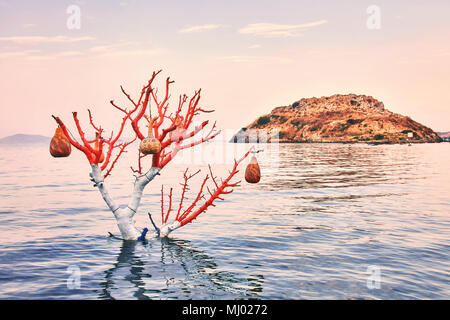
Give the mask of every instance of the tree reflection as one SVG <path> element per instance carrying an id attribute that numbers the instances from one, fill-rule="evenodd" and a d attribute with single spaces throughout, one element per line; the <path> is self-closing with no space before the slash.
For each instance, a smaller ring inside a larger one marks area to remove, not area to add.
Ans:
<path id="1" fill-rule="evenodd" d="M 205 252 L 194 248 L 190 241 L 164 238 L 148 242 L 123 241 L 116 261 L 111 268 L 104 272 L 104 280 L 100 284 L 102 290 L 99 297 L 101 299 L 204 299 L 240 299 L 257 298 L 262 291 L 262 285 L 265 278 L 261 275 L 239 275 L 233 272 L 221 270 L 215 260 Z"/>

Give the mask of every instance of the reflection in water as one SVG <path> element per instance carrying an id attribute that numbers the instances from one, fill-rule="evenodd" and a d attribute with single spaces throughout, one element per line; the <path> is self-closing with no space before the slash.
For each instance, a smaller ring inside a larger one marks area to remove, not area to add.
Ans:
<path id="1" fill-rule="evenodd" d="M 120 253 L 117 258 L 117 261 L 112 268 L 105 271 L 105 281 L 99 284 L 102 289 L 102 293 L 99 298 L 106 299 L 113 299 L 110 291 L 118 287 L 116 287 L 113 279 L 115 271 L 124 266 L 129 265 L 130 272 L 131 276 L 128 277 L 130 282 L 136 290 L 134 296 L 139 299 L 145 298 L 141 289 L 142 285 L 142 273 L 144 269 L 142 260 L 135 256 L 135 248 L 138 243 L 131 241 L 123 241 L 121 248 Z"/>
<path id="2" fill-rule="evenodd" d="M 235 298 L 239 296 L 243 298 L 257 298 L 262 289 L 264 279 L 263 275 L 255 275 L 246 279 L 241 279 L 236 274 L 220 270 L 214 259 L 205 253 L 192 247 L 190 241 L 164 238 L 148 242 L 123 241 L 116 261 L 112 267 L 104 272 L 104 280 L 100 284 L 102 291 L 98 298 L 105 299 L 121 298 L 121 294 L 125 291 L 136 299 L 167 298 L 199 298 L 204 299 L 219 298 Z M 156 256 L 159 251 L 159 259 L 154 260 L 148 257 Z M 145 251 L 145 255 L 136 251 Z"/>
<path id="3" fill-rule="evenodd" d="M 274 170 L 265 170 L 265 178 L 260 183 L 261 187 L 274 191 L 282 189 L 301 189 L 361 187 L 384 183 L 397 182 L 406 183 L 405 179 L 413 178 L 416 167 L 421 161 L 417 159 L 419 163 L 411 161 L 411 154 L 405 153 L 399 153 L 397 149 L 391 155 L 391 150 L 384 148 L 367 147 L 366 145 L 343 145 L 338 148 L 331 144 L 316 144 L 306 145 L 302 149 L 302 145 L 288 144 L 278 150 L 274 150 L 278 155 L 266 154 L 262 160 L 262 168 L 274 166 L 268 162 L 275 158 L 278 158 L 278 167 Z M 397 165 L 392 166 L 394 159 Z M 268 153 L 272 150 L 267 147 Z"/>

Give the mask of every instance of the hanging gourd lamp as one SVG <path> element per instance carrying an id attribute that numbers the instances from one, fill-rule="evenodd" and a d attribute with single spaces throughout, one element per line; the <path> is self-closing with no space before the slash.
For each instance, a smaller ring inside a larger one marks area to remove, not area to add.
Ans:
<path id="1" fill-rule="evenodd" d="M 146 154 L 155 154 L 161 151 L 161 144 L 159 140 L 154 137 L 153 132 L 153 123 L 159 118 L 157 117 L 150 119 L 148 134 L 148 137 L 143 139 L 140 144 L 140 149 L 141 153 Z"/>
<path id="2" fill-rule="evenodd" d="M 259 165 L 255 156 L 253 155 L 249 163 L 246 168 L 245 175 L 245 180 L 249 183 L 258 183 L 260 180 L 261 176 L 260 169 Z"/>
<path id="3" fill-rule="evenodd" d="M 99 142 L 98 142 L 99 140 L 97 139 L 94 144 L 94 150 L 97 151 L 99 150 Z M 101 155 L 98 163 L 103 163 L 105 158 L 103 151 Z M 93 156 L 95 160 L 97 156 L 95 153 L 94 153 L 91 155 Z M 98 139 L 98 135 L 97 133 L 97 137 Z"/>
<path id="4" fill-rule="evenodd" d="M 56 130 L 54 135 L 51 140 L 49 149 L 52 156 L 57 158 L 60 157 L 68 157 L 71 153 L 71 145 L 64 132 L 62 128 L 58 126 Z"/>
<path id="5" fill-rule="evenodd" d="M 183 124 L 182 122 L 184 118 L 182 116 L 178 116 L 178 114 L 175 122 L 176 129 L 174 131 L 170 132 L 170 137 L 173 141 L 177 141 L 181 138 L 183 138 L 186 131 L 187 130 L 183 128 Z"/>

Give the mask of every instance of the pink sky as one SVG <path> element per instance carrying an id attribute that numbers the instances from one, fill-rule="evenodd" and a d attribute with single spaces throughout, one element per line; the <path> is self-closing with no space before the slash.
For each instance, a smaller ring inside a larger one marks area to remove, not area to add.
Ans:
<path id="1" fill-rule="evenodd" d="M 309 1 L 168 1 L 153 3 L 141 1 L 80 1 L 68 2 L 0 0 L 0 137 L 20 133 L 52 135 L 56 126 L 50 114 L 57 114 L 67 121 L 71 111 L 78 111 L 83 122 L 87 120 L 86 108 L 90 108 L 103 127 L 114 130 L 121 115 L 109 106 L 110 99 L 126 105 L 119 88 L 121 84 L 135 97 L 154 69 L 164 69 L 161 81 L 168 75 L 175 81 L 172 96 L 174 106 L 180 93 L 190 93 L 201 87 L 203 106 L 217 110 L 210 118 L 217 119 L 219 128 L 240 128 L 277 106 L 289 104 L 304 97 L 351 93 L 371 95 L 382 101 L 389 110 L 409 116 L 437 131 L 450 131 L 450 39 L 449 1 L 379 1 L 381 28 L 373 31 L 367 28 L 367 8 L 373 3 L 362 1 L 324 1 L 320 3 Z M 81 9 L 81 29 L 71 30 L 67 28 L 67 6 L 76 4 Z"/>

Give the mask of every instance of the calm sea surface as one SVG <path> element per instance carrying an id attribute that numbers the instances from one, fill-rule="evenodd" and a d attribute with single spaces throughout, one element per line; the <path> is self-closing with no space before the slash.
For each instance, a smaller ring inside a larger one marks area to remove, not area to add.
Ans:
<path id="1" fill-rule="evenodd" d="M 245 182 L 222 202 L 199 217 L 196 222 L 172 233 L 170 239 L 154 240 L 143 243 L 128 243 L 107 236 L 109 232 L 119 235 L 112 213 L 108 211 L 100 195 L 89 180 L 89 165 L 77 151 L 68 159 L 52 159 L 45 144 L 0 147 L 0 299 L 252 299 L 450 299 L 450 142 L 440 144 L 394 145 L 295 144 L 280 145 L 278 151 L 267 149 L 260 157 L 263 178 L 259 184 L 250 185 Z M 172 185 L 177 200 L 184 164 L 171 163 L 148 187 L 136 219 L 138 227 L 150 226 L 145 212 L 152 212 L 156 221 L 160 222 L 160 190 L 163 183 L 167 192 Z M 128 152 L 107 182 L 111 194 L 118 203 L 126 204 L 134 179 L 129 168 L 129 161 L 136 162 L 133 153 Z M 80 290 L 67 286 L 80 269 Z M 220 176 L 225 175 L 230 165 L 218 164 L 215 172 Z M 191 183 L 191 192 L 196 193 L 201 178 Z M 237 176 L 242 180 L 246 162 Z M 276 167 L 270 155 L 280 159 Z"/>

